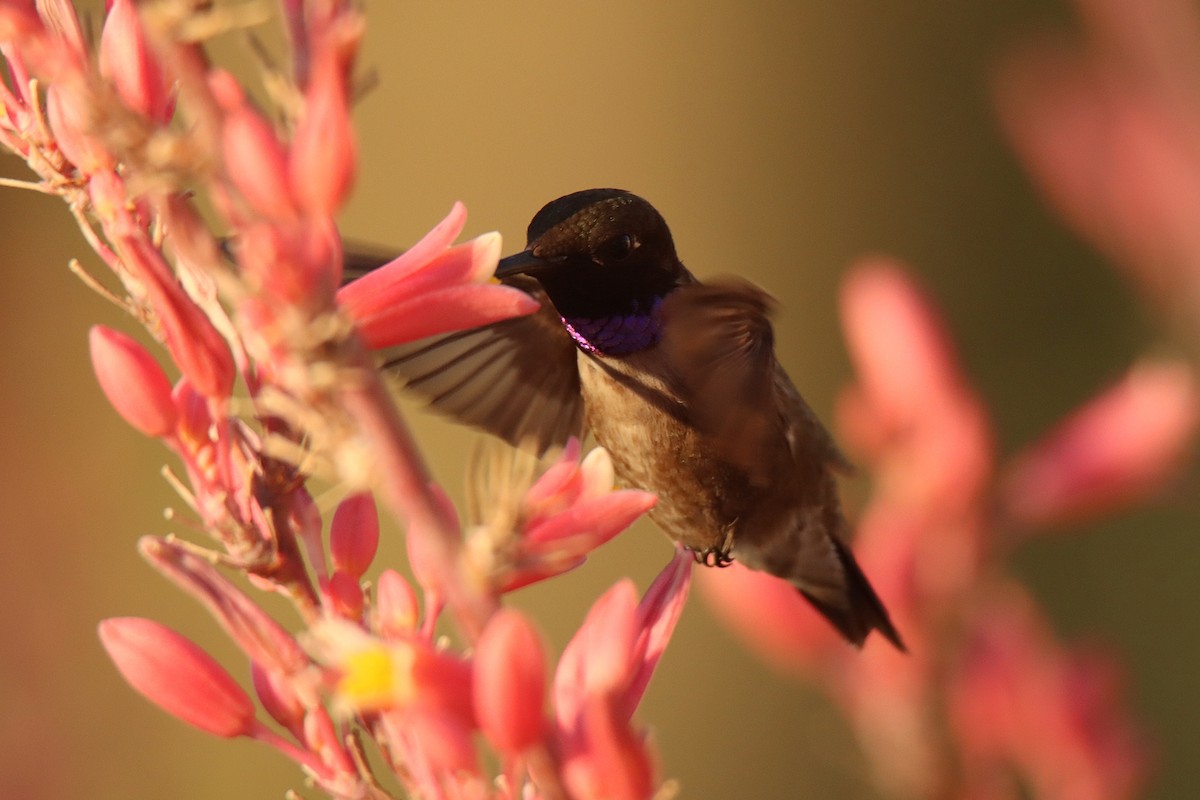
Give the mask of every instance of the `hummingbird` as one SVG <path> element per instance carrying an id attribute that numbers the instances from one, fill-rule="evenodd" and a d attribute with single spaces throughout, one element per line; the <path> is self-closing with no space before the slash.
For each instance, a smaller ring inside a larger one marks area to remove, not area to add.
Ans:
<path id="1" fill-rule="evenodd" d="M 625 190 L 602 188 L 575 192 L 547 203 L 529 222 L 526 248 L 499 261 L 494 277 L 533 296 L 542 307 L 532 315 L 429 339 L 387 352 L 382 365 L 409 390 L 449 416 L 540 453 L 588 430 L 610 454 L 620 483 L 657 494 L 659 501 L 648 515 L 665 533 L 707 566 L 724 566 L 734 561 L 790 582 L 848 641 L 859 647 L 874 629 L 899 649 L 905 648 L 885 609 L 843 538 L 848 527 L 840 507 L 834 472 L 848 471 L 850 466 L 776 358 L 770 315 L 775 303 L 764 291 L 739 278 L 702 283 L 680 262 L 667 222 L 649 202 Z"/>

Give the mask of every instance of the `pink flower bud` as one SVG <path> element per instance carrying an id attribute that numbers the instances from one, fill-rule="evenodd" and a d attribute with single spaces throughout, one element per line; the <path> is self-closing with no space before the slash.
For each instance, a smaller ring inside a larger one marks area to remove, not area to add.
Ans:
<path id="1" fill-rule="evenodd" d="M 286 677 L 255 662 L 251 662 L 251 678 L 255 693 L 264 709 L 277 723 L 294 733 L 302 730 L 306 709 Z"/>
<path id="2" fill-rule="evenodd" d="M 199 729 L 220 737 L 228 738 L 250 734 L 255 724 L 254 706 L 250 698 L 215 660 L 195 644 L 167 627 L 148 619 L 128 617 L 108 619 L 100 623 L 99 632 L 104 647 L 126 681 L 138 692 L 168 713 Z"/>
<path id="3" fill-rule="evenodd" d="M 519 753 L 540 739 L 544 729 L 543 707 L 546 684 L 544 648 L 537 632 L 523 615 L 514 610 L 501 610 L 491 618 L 476 645 L 474 664 L 474 690 L 475 712 L 482 731 L 497 748 L 508 753 Z"/>
<path id="4" fill-rule="evenodd" d="M 332 521 L 330 535 L 330 552 L 335 569 L 343 571 L 357 579 L 362 577 L 374 559 L 379 541 L 379 522 L 378 513 L 373 497 L 370 493 L 360 493 L 348 497 L 339 504 Z"/>
<path id="5" fill-rule="evenodd" d="M 334 217 L 353 184 L 357 156 L 353 130 L 350 119 L 345 70 L 335 58 L 323 58 L 314 65 L 290 154 L 288 167 L 292 192 L 307 213 L 317 217 Z"/>
<path id="6" fill-rule="evenodd" d="M 1045 438 L 1019 455 L 1014 461 L 1001 495 L 1009 513 L 1022 522 L 1038 524 L 1075 520 L 1110 511 L 1140 500 L 1160 489 L 1186 459 L 1200 426 L 1200 391 L 1190 367 L 1181 363 L 1147 363 L 1135 366 L 1123 380 L 1071 415 Z"/>
<path id="7" fill-rule="evenodd" d="M 159 123 L 165 123 L 170 119 L 174 105 L 168 82 L 161 64 L 146 38 L 139 16 L 132 0 L 112 0 L 102 33 L 99 49 L 99 63 L 101 74 L 110 80 L 117 92 L 128 107 Z"/>
<path id="8" fill-rule="evenodd" d="M 46 98 L 48 120 L 56 142 L 63 155 L 86 176 L 115 169 L 116 161 L 104 145 L 93 135 L 91 118 L 86 99 L 76 90 L 71 89 L 69 84 L 55 84 L 48 88 Z"/>
<path id="9" fill-rule="evenodd" d="M 322 592 L 328 604 L 337 615 L 350 620 L 357 620 L 361 618 L 364 605 L 363 592 L 357 578 L 345 572 L 337 570 L 321 583 Z"/>
<path id="10" fill-rule="evenodd" d="M 270 219 L 283 220 L 296 218 L 298 211 L 288 183 L 286 150 L 273 127 L 264 117 L 250 106 L 233 76 L 223 71 L 215 71 L 210 80 L 210 87 L 226 114 L 221 134 L 221 142 L 226 173 L 240 194 L 256 212 Z"/>
<path id="11" fill-rule="evenodd" d="M 209 431 L 214 421 L 206 401 L 185 377 L 177 382 L 172 392 L 173 403 L 178 411 L 178 437 L 187 444 L 189 449 L 194 450 L 206 445 L 209 440 Z"/>
<path id="12" fill-rule="evenodd" d="M 167 436 L 175 430 L 178 413 L 172 397 L 172 388 L 163 370 L 149 353 L 135 340 L 123 333 L 97 324 L 89 332 L 90 354 L 94 370 L 105 396 L 125 421 L 144 434 L 155 437 Z"/>
<path id="13" fill-rule="evenodd" d="M 419 608 L 416 594 L 410 583 L 396 571 L 388 569 L 381 573 L 377 581 L 373 628 L 380 636 L 390 641 L 403 637 L 409 637 L 416 629 L 420 620 Z"/>

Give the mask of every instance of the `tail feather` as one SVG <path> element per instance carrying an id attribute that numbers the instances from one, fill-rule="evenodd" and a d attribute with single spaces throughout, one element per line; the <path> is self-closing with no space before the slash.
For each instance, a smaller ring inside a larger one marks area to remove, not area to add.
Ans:
<path id="1" fill-rule="evenodd" d="M 797 589 L 846 639 L 857 647 L 861 647 L 870 632 L 875 629 L 903 653 L 907 651 L 885 608 L 847 545 L 835 537 L 830 537 L 845 578 L 844 590 L 834 603 L 801 588 Z"/>

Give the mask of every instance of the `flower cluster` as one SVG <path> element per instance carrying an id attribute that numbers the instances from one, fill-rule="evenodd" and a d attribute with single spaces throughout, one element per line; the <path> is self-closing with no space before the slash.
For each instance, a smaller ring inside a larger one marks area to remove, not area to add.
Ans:
<path id="1" fill-rule="evenodd" d="M 280 3 L 291 47 L 292 73 L 263 82 L 277 107 L 264 112 L 230 73 L 208 61 L 204 37 L 248 22 L 244 8 L 111 1 L 95 53 L 69 1 L 0 2 L 0 39 L 9 80 L 0 82 L 0 143 L 24 159 L 37 179 L 3 183 L 61 196 L 113 277 L 80 276 L 130 313 L 167 352 L 176 380 L 137 338 L 100 325 L 90 332 L 91 361 L 103 393 L 124 421 L 168 447 L 180 466 L 166 475 L 209 540 L 202 544 L 146 536 L 138 548 L 149 564 L 205 607 L 246 657 L 250 691 L 190 640 L 152 620 L 122 617 L 101 623 L 100 640 L 127 683 L 165 711 L 214 736 L 258 739 L 300 764 L 311 782 L 335 798 L 387 797 L 400 790 L 428 798 L 647 798 L 660 784 L 654 753 L 633 715 L 687 597 L 691 559 L 678 553 L 639 602 L 632 584 L 622 581 L 597 602 L 549 679 L 547 651 L 530 620 L 500 606 L 507 591 L 571 569 L 654 504 L 652 495 L 614 490 L 611 464 L 602 449 L 583 457 L 575 441 L 549 466 L 529 463 L 476 475 L 479 521 L 466 529 L 431 480 L 376 370 L 369 349 L 530 313 L 538 306 L 527 294 L 490 282 L 501 249 L 498 233 L 455 246 L 466 219 L 462 205 L 396 260 L 342 288 L 343 250 L 334 219 L 352 185 L 357 157 L 349 115 L 354 61 L 365 23 L 357 5 L 337 0 Z M 379 540 L 378 495 L 407 526 L 412 570 L 421 591 L 394 569 L 369 577 Z M 327 522 L 309 490 L 314 475 L 350 491 Z M 262 609 L 261 593 L 277 593 L 291 602 L 296 622 L 287 626 Z M 447 617 L 461 633 L 456 646 L 434 632 Z M 219 239 L 198 209 L 201 199 L 216 213 Z M 484 742 L 497 754 L 492 761 L 479 758 Z M 367 753 L 373 742 L 385 767 Z"/>
<path id="2" fill-rule="evenodd" d="M 1128 368 L 1124 376 L 1002 464 L 998 462 L 988 407 L 963 373 L 936 310 L 899 264 L 878 258 L 853 267 L 843 282 L 841 316 L 857 380 L 839 399 L 838 432 L 873 480 L 873 495 L 857 521 L 856 552 L 910 646 L 908 657 L 870 643 L 860 658 L 847 653 L 788 588 L 754 572 L 733 570 L 732 580 L 703 579 L 702 586 L 720 614 L 772 663 L 825 685 L 850 720 L 885 792 L 903 797 L 1130 798 L 1141 793 L 1149 763 L 1146 741 L 1123 712 L 1120 670 L 1113 654 L 1056 640 L 1038 606 L 1007 567 L 1010 552 L 1026 538 L 1115 513 L 1162 496 L 1193 456 L 1200 427 L 1200 281 L 1200 219 L 1200 95 L 1188 80 L 1200 40 L 1182 34 L 1200 30 L 1196 10 L 1172 1 L 1076 0 L 1093 37 L 1087 48 L 1042 43 L 1017 54 L 1003 67 L 998 85 L 1001 116 L 1033 175 L 1066 219 L 1129 271 L 1139 289 L 1162 310 L 1180 357 L 1148 356 Z"/>
<path id="3" fill-rule="evenodd" d="M 154 621 L 129 617 L 101 622 L 100 640 L 128 684 L 168 713 L 214 736 L 254 738 L 297 762 L 314 785 L 334 797 L 647 799 L 665 791 L 647 731 L 633 717 L 688 597 L 692 559 L 678 551 L 640 599 L 631 581 L 620 581 L 596 601 L 555 665 L 533 622 L 503 604 L 507 593 L 570 570 L 654 505 L 653 495 L 615 488 L 609 454 L 571 442 L 547 464 L 508 451 L 475 464 L 465 522 L 431 479 L 374 367 L 370 350 L 533 312 L 530 296 L 490 281 L 501 247 L 497 233 L 456 245 L 466 219 L 461 205 L 394 261 L 343 287 L 343 249 L 334 219 L 352 187 L 357 156 L 349 113 L 363 14 L 347 0 L 280 0 L 292 69 L 263 83 L 270 110 L 203 51 L 206 36 L 252 22 L 249 7 L 111 0 L 95 49 L 68 0 L 0 0 L 0 47 L 8 69 L 0 85 L 0 144 L 25 160 L 36 179 L 2 182 L 62 197 L 111 277 L 80 276 L 140 321 L 161 351 L 106 326 L 91 330 L 91 360 L 103 393 L 124 421 L 170 450 L 178 467 L 167 475 L 207 540 L 143 537 L 138 546 L 147 563 L 206 608 L 245 656 L 245 682 L 186 638 Z M 1069 221 L 1126 267 L 1184 345 L 1188 358 L 1147 360 L 1014 457 L 1001 464 L 987 407 L 960 368 L 935 308 L 897 264 L 877 259 L 855 266 L 844 281 L 841 316 L 858 379 L 839 402 L 838 432 L 874 480 L 874 494 L 858 516 L 857 554 L 908 643 L 908 655 L 871 641 L 862 653 L 848 649 L 790 586 L 748 569 L 707 570 L 702 583 L 719 613 L 771 661 L 824 683 L 857 730 L 885 791 L 899 796 L 1127 798 L 1145 777 L 1145 745 L 1121 711 L 1119 670 L 1111 656 L 1060 643 L 1006 563 L 1013 546 L 1057 523 L 1108 514 L 1157 495 L 1192 453 L 1200 423 L 1200 280 L 1200 94 L 1179 76 L 1198 42 L 1181 42 L 1200 22 L 1179 0 L 1077 0 L 1095 36 L 1088 48 L 1040 45 L 1011 59 L 998 81 L 1002 117 L 1032 173 Z M 405 524 L 412 578 L 374 564 L 380 533 L 377 497 Z M 349 491 L 329 517 L 310 493 L 313 476 Z M 288 625 L 263 610 L 262 593 L 281 594 L 295 611 Z M 204 202 L 221 230 L 218 238 L 197 203 Z M 457 639 L 438 635 L 442 621 L 455 625 Z"/>

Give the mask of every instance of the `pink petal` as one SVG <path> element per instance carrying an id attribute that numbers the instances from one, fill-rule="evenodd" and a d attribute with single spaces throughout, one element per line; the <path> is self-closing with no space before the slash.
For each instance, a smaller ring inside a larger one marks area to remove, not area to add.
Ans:
<path id="1" fill-rule="evenodd" d="M 380 574 L 377 582 L 373 626 L 375 631 L 389 641 L 410 637 L 416 629 L 420 619 L 419 607 L 416 594 L 411 585 L 404 577 L 394 570 L 389 569 Z"/>
<path id="2" fill-rule="evenodd" d="M 638 609 L 638 626 L 641 633 L 635 650 L 641 654 L 633 676 L 622 698 L 624 710 L 630 716 L 639 704 L 657 665 L 671 638 L 677 622 L 683 611 L 689 592 L 692 572 L 693 558 L 690 552 L 677 548 L 673 557 L 656 578 L 641 600 Z"/>
<path id="3" fill-rule="evenodd" d="M 569 552 L 586 553 L 603 544 L 627 528 L 658 501 L 656 495 L 638 490 L 620 490 L 594 499 L 577 502 L 571 507 L 537 524 L 523 535 L 523 541 L 531 552 L 540 553 Z"/>
<path id="4" fill-rule="evenodd" d="M 270 219 L 283 220 L 295 218 L 299 212 L 288 181 L 287 153 L 274 128 L 261 114 L 250 106 L 232 75 L 216 69 L 209 80 L 214 95 L 222 105 L 225 115 L 221 133 L 222 154 L 226 173 L 240 194 L 256 212 Z"/>
<path id="5" fill-rule="evenodd" d="M 653 760 L 643 739 L 630 728 L 628 720 L 604 698 L 596 697 L 590 699 L 583 714 L 585 728 L 581 742 L 570 750 L 563 767 L 563 777 L 572 797 L 581 800 L 650 800 L 655 789 Z"/>
<path id="6" fill-rule="evenodd" d="M 255 662 L 251 662 L 251 674 L 254 690 L 265 711 L 279 724 L 294 733 L 301 732 L 307 709 L 295 691 L 287 677 L 263 667 Z"/>
<path id="7" fill-rule="evenodd" d="M 100 73 L 109 79 L 126 105 L 155 122 L 166 124 L 173 110 L 173 98 L 161 63 L 147 40 L 136 9 L 132 0 L 112 0 L 102 32 L 99 50 Z"/>
<path id="8" fill-rule="evenodd" d="M 930 302 L 921 294 L 899 264 L 881 258 L 857 264 L 842 281 L 841 312 L 847 345 L 863 389 L 875 407 L 888 419 L 906 420 L 922 415 L 932 401 L 940 406 L 942 397 L 957 390 L 962 382 L 950 340 Z"/>
<path id="9" fill-rule="evenodd" d="M 451 286 L 400 302 L 377 312 L 369 318 L 356 318 L 360 333 L 369 348 L 377 349 L 425 338 L 440 333 L 477 327 L 513 317 L 531 314 L 540 308 L 539 303 L 523 291 L 505 286 L 487 284 Z"/>
<path id="10" fill-rule="evenodd" d="M 285 675 L 295 675 L 309 665 L 309 658 L 293 636 L 240 589 L 218 572 L 213 564 L 188 551 L 176 542 L 144 536 L 138 543 L 140 552 L 154 568 L 204 605 L 228 634 L 252 660 Z"/>
<path id="11" fill-rule="evenodd" d="M 555 713 L 561 730 L 568 732 L 575 731 L 587 696 L 618 692 L 627 686 L 633 671 L 634 648 L 638 638 L 636 590 L 631 580 L 626 579 L 617 583 L 594 603 L 584 622 L 563 651 L 554 680 Z"/>
<path id="12" fill-rule="evenodd" d="M 993 462 L 990 424 L 981 401 L 967 385 L 936 311 L 896 263 L 875 259 L 856 266 L 845 279 L 841 297 L 844 332 L 859 382 L 839 403 L 838 428 L 884 478 L 880 481 L 890 501 L 933 519 L 947 519 L 973 508 L 990 483 Z"/>
<path id="13" fill-rule="evenodd" d="M 340 59 L 330 52 L 316 59 L 310 74 L 303 108 L 300 114 L 289 156 L 289 176 L 292 193 L 310 216 L 332 218 L 340 208 L 353 184 L 357 162 L 357 149 L 350 117 L 347 83 L 348 77 Z"/>
<path id="14" fill-rule="evenodd" d="M 487 233 L 470 241 L 435 254 L 426 262 L 416 262 L 411 258 L 410 251 L 348 284 L 339 291 L 339 300 L 350 312 L 355 319 L 369 318 L 390 306 L 447 286 L 465 283 L 480 283 L 491 277 L 495 270 L 501 247 L 501 237 L 496 233 Z"/>
<path id="15" fill-rule="evenodd" d="M 364 607 L 364 600 L 362 588 L 357 577 L 340 570 L 335 570 L 328 578 L 321 582 L 321 589 L 327 611 L 348 620 L 357 620 L 361 619 Z"/>
<path id="16" fill-rule="evenodd" d="M 339 291 L 339 301 L 351 311 L 351 315 L 357 317 L 355 309 L 375 310 L 373 298 L 393 284 L 401 284 L 416 272 L 425 268 L 443 254 L 460 234 L 466 222 L 466 209 L 462 203 L 456 202 L 447 217 L 440 222 L 419 241 L 391 262 L 348 284 Z M 457 254 L 452 260 L 457 264 Z"/>
<path id="17" fill-rule="evenodd" d="M 126 681 L 142 695 L 168 713 L 201 730 L 225 738 L 247 735 L 253 730 L 255 722 L 254 706 L 250 698 L 215 660 L 195 644 L 166 627 L 152 620 L 128 617 L 107 619 L 100 624 L 99 633 L 104 647 Z"/>

